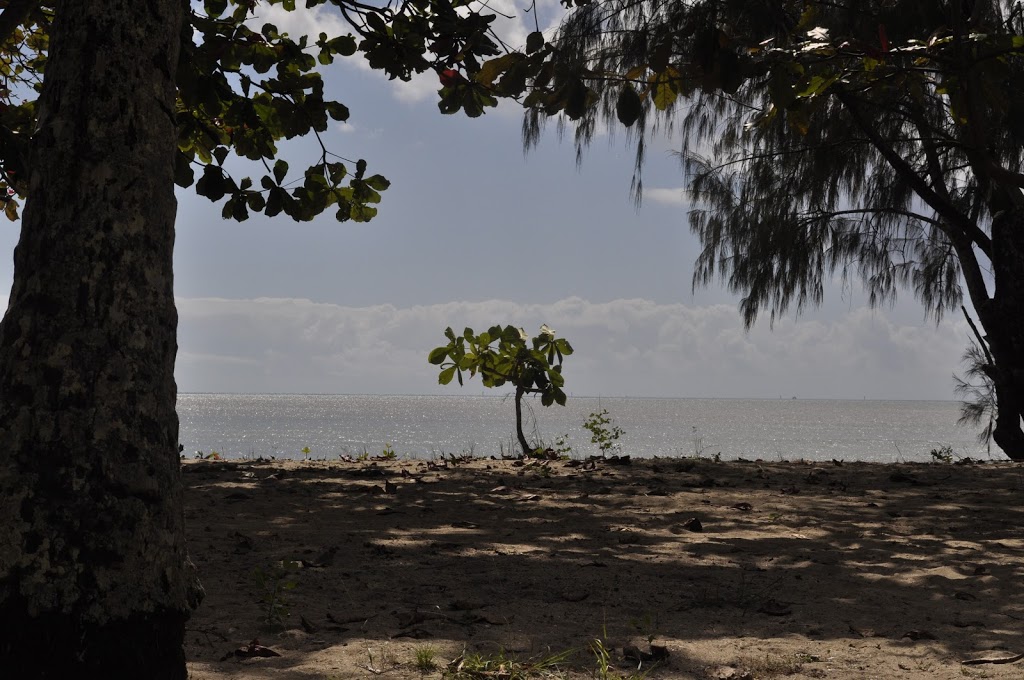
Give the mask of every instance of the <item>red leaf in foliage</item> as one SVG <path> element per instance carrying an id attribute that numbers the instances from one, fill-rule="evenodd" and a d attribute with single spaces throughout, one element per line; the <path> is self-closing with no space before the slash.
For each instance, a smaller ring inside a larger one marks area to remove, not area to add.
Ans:
<path id="1" fill-rule="evenodd" d="M 462 75 L 457 71 L 453 69 L 445 69 L 438 72 L 439 80 L 444 87 L 452 87 L 458 85 L 463 79 Z"/>

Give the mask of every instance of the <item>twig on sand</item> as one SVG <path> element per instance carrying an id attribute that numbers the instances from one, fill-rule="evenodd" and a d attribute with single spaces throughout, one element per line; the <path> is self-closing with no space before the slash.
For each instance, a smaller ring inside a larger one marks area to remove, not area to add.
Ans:
<path id="1" fill-rule="evenodd" d="M 1014 663 L 1023 659 L 1024 659 L 1024 653 L 1003 657 L 985 657 L 966 660 L 962 661 L 962 665 L 1002 664 Z"/>

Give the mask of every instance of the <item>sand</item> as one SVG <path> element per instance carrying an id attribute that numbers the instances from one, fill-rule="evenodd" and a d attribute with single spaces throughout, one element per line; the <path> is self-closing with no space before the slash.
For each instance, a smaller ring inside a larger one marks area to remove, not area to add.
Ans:
<path id="1" fill-rule="evenodd" d="M 194 680 L 233 678 L 643 678 L 1023 678 L 1024 661 L 1011 661 L 1024 651 L 1024 468 L 1010 463 L 906 465 L 845 463 L 727 462 L 687 459 L 608 461 L 443 460 L 287 461 L 186 461 L 184 469 L 190 550 L 206 589 L 206 600 L 188 624 L 186 653 Z"/>

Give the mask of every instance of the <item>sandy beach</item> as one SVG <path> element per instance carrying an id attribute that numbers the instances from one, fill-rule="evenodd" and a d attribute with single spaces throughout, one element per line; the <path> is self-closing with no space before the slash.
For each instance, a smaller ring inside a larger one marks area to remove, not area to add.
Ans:
<path id="1" fill-rule="evenodd" d="M 1008 463 L 895 465 L 670 459 L 603 461 L 522 461 L 479 459 L 337 461 L 186 461 L 183 468 L 190 550 L 206 590 L 206 599 L 187 626 L 189 676 L 197 680 L 232 678 L 644 678 L 1024 678 L 1024 644 L 1024 467 Z"/>

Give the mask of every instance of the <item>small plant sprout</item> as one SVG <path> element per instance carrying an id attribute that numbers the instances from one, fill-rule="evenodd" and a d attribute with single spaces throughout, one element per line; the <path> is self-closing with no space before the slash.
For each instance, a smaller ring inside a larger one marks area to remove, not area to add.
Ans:
<path id="1" fill-rule="evenodd" d="M 933 448 L 930 452 L 931 458 L 934 463 L 939 463 L 948 464 L 953 462 L 954 456 L 952 447 L 948 445 L 943 445 L 937 448 Z"/>
<path id="2" fill-rule="evenodd" d="M 305 446 L 302 450 L 301 448 L 301 453 L 303 454 L 304 460 L 308 460 L 308 458 L 311 452 L 309 447 Z"/>
<path id="3" fill-rule="evenodd" d="M 289 616 L 288 604 L 285 596 L 286 592 L 295 588 L 298 584 L 292 577 L 299 567 L 298 563 L 287 560 L 265 568 L 256 568 L 252 573 L 253 579 L 258 590 L 259 603 L 262 608 L 264 617 L 264 623 L 272 630 L 283 628 L 285 619 Z"/>
<path id="4" fill-rule="evenodd" d="M 554 444 L 549 448 L 553 453 L 555 458 L 559 459 L 568 458 L 572 452 L 572 445 L 569 443 L 568 434 L 561 434 L 555 438 Z"/>
<path id="5" fill-rule="evenodd" d="M 598 412 L 592 412 L 584 423 L 583 428 L 591 432 L 591 441 L 598 446 L 602 456 L 606 457 L 608 452 L 619 446 L 618 440 L 625 432 L 616 425 L 605 408 Z"/>
<path id="6" fill-rule="evenodd" d="M 572 354 L 573 349 L 567 340 L 556 337 L 555 332 L 546 325 L 542 325 L 537 336 L 532 338 L 523 330 L 510 325 L 503 327 L 496 325 L 478 335 L 470 328 L 466 328 L 461 336 L 456 336 L 450 327 L 445 330 L 445 336 L 449 341 L 447 345 L 436 348 L 429 353 L 428 362 L 441 368 L 438 379 L 440 384 L 447 385 L 455 378 L 462 386 L 464 371 L 471 377 L 479 373 L 485 387 L 499 387 L 508 382 L 515 387 L 516 432 L 523 456 L 529 456 L 533 452 L 522 430 L 522 397 L 527 394 L 540 394 L 542 405 L 549 406 L 555 403 L 565 406 L 566 395 L 563 389 L 562 363 L 565 356 Z"/>
<path id="7" fill-rule="evenodd" d="M 415 667 L 422 673 L 428 673 L 436 669 L 438 665 L 436 659 L 436 650 L 431 647 L 421 647 L 416 650 L 415 655 Z"/>
<path id="8" fill-rule="evenodd" d="M 541 677 L 552 677 L 567 660 L 570 655 L 570 651 L 555 653 L 548 656 L 525 660 L 521 660 L 514 656 L 506 654 L 504 650 L 499 650 L 496 654 L 487 655 L 466 651 L 448 664 L 442 677 L 454 680 L 478 680 L 482 678 L 499 678 L 503 680 L 526 680 Z"/>
<path id="9" fill-rule="evenodd" d="M 397 458 L 397 454 L 390 443 L 386 443 L 380 457 L 384 460 L 393 460 Z"/>

